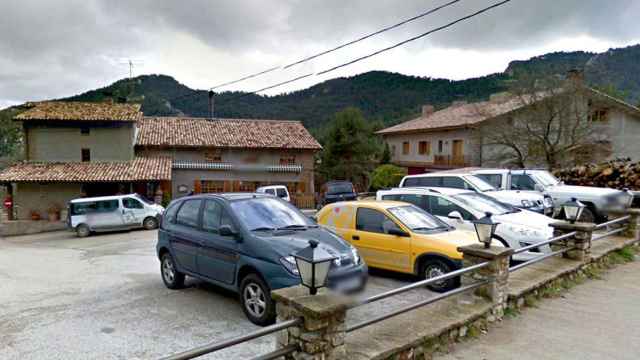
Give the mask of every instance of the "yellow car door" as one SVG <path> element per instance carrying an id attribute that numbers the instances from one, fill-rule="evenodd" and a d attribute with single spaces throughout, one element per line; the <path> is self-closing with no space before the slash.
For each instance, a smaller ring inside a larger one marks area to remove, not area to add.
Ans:
<path id="1" fill-rule="evenodd" d="M 351 242 L 358 250 L 365 261 L 369 266 L 384 269 L 403 272 L 413 272 L 413 268 L 411 258 L 411 238 L 409 233 L 405 231 L 389 216 L 383 210 L 360 206 L 357 209 L 355 223 L 355 229 L 351 235 Z"/>

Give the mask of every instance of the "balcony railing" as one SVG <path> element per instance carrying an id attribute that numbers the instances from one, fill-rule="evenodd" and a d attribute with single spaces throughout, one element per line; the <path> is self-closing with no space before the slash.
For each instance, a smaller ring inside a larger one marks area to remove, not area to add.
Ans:
<path id="1" fill-rule="evenodd" d="M 463 167 L 467 165 L 467 164 L 466 160 L 464 156 L 444 155 L 435 155 L 434 158 L 434 165 L 447 166 L 458 166 Z"/>

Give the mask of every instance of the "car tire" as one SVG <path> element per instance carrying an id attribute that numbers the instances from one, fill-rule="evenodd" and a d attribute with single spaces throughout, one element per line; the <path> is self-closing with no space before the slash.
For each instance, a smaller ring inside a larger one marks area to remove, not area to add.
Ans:
<path id="1" fill-rule="evenodd" d="M 579 219 L 578 220 L 579 222 L 592 223 L 596 223 L 596 217 L 594 213 L 590 208 L 586 207 L 582 210 L 582 212 Z"/>
<path id="2" fill-rule="evenodd" d="M 261 277 L 254 273 L 252 273 L 243 278 L 240 285 L 240 300 L 243 311 L 249 320 L 253 323 L 260 326 L 266 326 L 275 323 L 276 318 L 275 305 L 270 295 L 270 289 Z"/>
<path id="3" fill-rule="evenodd" d="M 166 287 L 173 290 L 183 288 L 184 286 L 185 275 L 177 270 L 174 260 L 170 253 L 166 251 L 161 257 L 161 262 L 160 266 L 161 276 L 164 283 Z"/>
<path id="4" fill-rule="evenodd" d="M 89 236 L 91 232 L 89 227 L 85 224 L 81 224 L 76 227 L 76 232 L 77 236 L 81 238 Z"/>
<path id="5" fill-rule="evenodd" d="M 147 230 L 153 230 L 158 228 L 158 219 L 150 216 L 144 219 L 142 224 L 144 229 Z"/>
<path id="6" fill-rule="evenodd" d="M 448 273 L 455 269 L 447 261 L 432 258 L 425 261 L 420 268 L 420 274 L 422 278 L 426 279 Z M 428 286 L 430 290 L 440 293 L 449 291 L 459 286 L 460 284 L 460 277 L 448 279 Z"/>

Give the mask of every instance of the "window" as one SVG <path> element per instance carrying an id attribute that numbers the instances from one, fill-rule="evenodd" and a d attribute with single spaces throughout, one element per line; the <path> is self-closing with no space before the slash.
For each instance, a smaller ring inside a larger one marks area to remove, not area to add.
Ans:
<path id="1" fill-rule="evenodd" d="M 428 203 L 427 197 L 423 195 L 411 194 L 397 194 L 395 195 L 386 195 L 382 196 L 382 200 L 390 200 L 406 202 L 414 205 L 422 209 L 426 210 Z"/>
<path id="2" fill-rule="evenodd" d="M 277 188 L 277 196 L 280 198 L 285 198 L 287 195 L 287 191 L 283 188 Z"/>
<path id="3" fill-rule="evenodd" d="M 90 133 L 90 128 L 88 127 L 82 127 L 80 130 L 81 135 L 89 135 Z"/>
<path id="4" fill-rule="evenodd" d="M 84 162 L 90 162 L 90 157 L 91 159 L 90 153 L 90 149 L 86 148 L 82 148 L 84 149 L 81 149 L 81 161 Z"/>
<path id="5" fill-rule="evenodd" d="M 469 188 L 461 178 L 455 177 L 443 177 L 443 187 L 453 188 L 460 189 L 465 189 Z"/>
<path id="6" fill-rule="evenodd" d="M 203 222 L 203 229 L 210 231 L 217 232 L 219 228 L 223 208 L 221 204 L 216 201 L 211 200 L 207 200 L 204 207 L 202 220 Z"/>
<path id="7" fill-rule="evenodd" d="M 222 154 L 220 150 L 208 150 L 204 152 L 204 157 L 205 161 L 210 162 L 222 162 Z"/>
<path id="8" fill-rule="evenodd" d="M 222 211 L 220 223 L 220 226 L 228 226 L 234 229 L 234 225 L 232 220 L 227 211 L 223 209 Z"/>
<path id="9" fill-rule="evenodd" d="M 420 141 L 419 144 L 419 154 L 422 155 L 430 155 L 430 142 L 426 141 Z"/>
<path id="10" fill-rule="evenodd" d="M 177 223 L 187 226 L 196 227 L 198 226 L 198 215 L 202 200 L 186 200 L 178 212 L 176 218 Z"/>
<path id="11" fill-rule="evenodd" d="M 200 191 L 203 193 L 219 193 L 224 192 L 224 181 L 220 181 L 202 180 L 201 183 Z"/>
<path id="12" fill-rule="evenodd" d="M 101 201 L 97 202 L 97 212 L 112 212 L 118 210 L 119 207 L 118 200 L 114 199 L 115 200 L 111 200 Z"/>
<path id="13" fill-rule="evenodd" d="M 81 202 L 79 203 L 71 203 L 71 215 L 81 215 L 91 213 L 93 213 L 97 211 L 97 203 L 95 202 Z"/>
<path id="14" fill-rule="evenodd" d="M 394 228 L 398 229 L 397 225 L 390 219 L 382 213 L 376 210 L 365 208 L 358 208 L 356 216 L 356 229 L 361 231 L 387 234 L 389 230 Z"/>
<path id="15" fill-rule="evenodd" d="M 600 109 L 592 112 L 590 116 L 590 120 L 596 122 L 600 122 L 607 121 L 608 119 L 608 111 L 604 109 Z"/>
<path id="16" fill-rule="evenodd" d="M 273 189 L 267 189 L 264 191 L 268 194 L 276 196 L 275 195 L 275 190 Z"/>
<path id="17" fill-rule="evenodd" d="M 403 187 L 414 187 L 418 186 L 427 187 L 442 187 L 442 177 L 415 177 L 413 178 L 409 178 L 404 181 Z"/>
<path id="18" fill-rule="evenodd" d="M 403 142 L 402 147 L 403 145 L 403 147 L 402 151 L 403 155 L 408 155 L 410 152 L 410 143 L 408 142 Z"/>
<path id="19" fill-rule="evenodd" d="M 472 220 L 473 218 L 472 214 L 461 207 L 450 201 L 444 198 L 437 196 L 429 196 L 429 203 L 430 213 L 434 215 L 439 216 L 447 217 L 450 213 L 454 211 L 458 211 L 462 216 L 464 220 Z"/>
<path id="20" fill-rule="evenodd" d="M 440 140 L 438 142 L 438 153 L 440 153 L 440 155 L 443 151 L 443 142 L 444 141 Z"/>
<path id="21" fill-rule="evenodd" d="M 528 175 L 512 175 L 511 184 L 511 189 L 514 190 L 535 190 L 535 181 Z"/>
<path id="22" fill-rule="evenodd" d="M 280 159 L 280 165 L 295 165 L 296 163 L 296 158 L 295 154 L 281 154 Z"/>
<path id="23" fill-rule="evenodd" d="M 173 203 L 166 209 L 163 215 L 163 217 L 167 222 L 171 223 L 175 223 L 175 219 L 176 213 L 179 207 L 180 207 L 179 204 L 181 203 Z M 164 220 L 162 223 L 165 224 Z"/>
<path id="24" fill-rule="evenodd" d="M 128 209 L 144 209 L 144 205 L 139 201 L 135 199 L 131 198 L 124 198 L 122 199 L 123 205 L 124 207 Z"/>
<path id="25" fill-rule="evenodd" d="M 502 175 L 500 174 L 477 174 L 475 175 L 493 186 L 499 190 L 502 186 Z"/>

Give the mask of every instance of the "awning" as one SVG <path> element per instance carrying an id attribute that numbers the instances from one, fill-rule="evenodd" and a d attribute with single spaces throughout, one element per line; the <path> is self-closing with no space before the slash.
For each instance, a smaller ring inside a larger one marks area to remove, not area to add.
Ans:
<path id="1" fill-rule="evenodd" d="M 177 160 L 173 162 L 173 169 L 205 170 L 224 171 L 256 172 L 296 173 L 300 173 L 302 170 L 302 165 L 276 165 L 254 164 L 242 164 L 220 163 L 193 161 Z"/>

